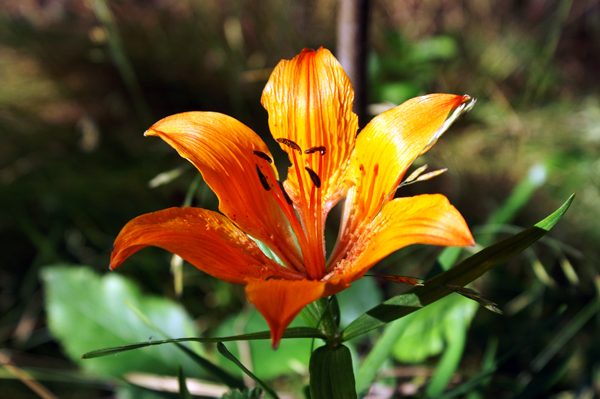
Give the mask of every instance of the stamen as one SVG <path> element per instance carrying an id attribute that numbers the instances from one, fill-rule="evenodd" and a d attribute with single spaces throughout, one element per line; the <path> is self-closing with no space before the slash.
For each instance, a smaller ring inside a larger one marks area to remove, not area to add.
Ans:
<path id="1" fill-rule="evenodd" d="M 317 175 L 318 174 L 308 167 L 305 167 L 305 170 L 308 172 L 311 179 L 314 185 L 318 188 L 322 187 L 321 186 L 321 182 L 320 177 Z"/>
<path id="2" fill-rule="evenodd" d="M 259 166 L 256 163 L 256 170 L 259 177 L 261 183 L 263 187 L 266 191 L 269 191 L 271 188 L 268 182 L 266 177 L 260 170 Z"/>
<path id="3" fill-rule="evenodd" d="M 274 186 L 273 197 L 284 213 L 292 228 L 297 239 L 304 259 L 308 259 L 309 254 L 305 252 L 308 248 L 308 244 L 307 239 L 302 227 L 291 206 L 284 204 L 285 191 L 279 190 L 280 184 Z M 306 269 L 301 259 L 294 256 L 289 256 L 289 259 L 293 267 L 298 271 L 306 275 Z M 268 178 L 279 183 L 276 179 L 271 169 L 267 167 Z"/>
<path id="4" fill-rule="evenodd" d="M 301 150 L 300 146 L 293 141 L 285 138 L 280 138 L 276 139 L 277 142 L 285 145 L 297 151 L 301 154 L 302 154 L 302 150 Z"/>
<path id="5" fill-rule="evenodd" d="M 292 205 L 293 203 L 293 202 L 286 191 L 282 182 L 278 181 L 277 182 L 282 192 L 284 198 L 289 205 Z"/>
<path id="6" fill-rule="evenodd" d="M 320 152 L 322 156 L 325 155 L 326 151 L 326 147 L 322 146 L 315 146 L 309 148 L 304 151 L 305 154 L 311 154 L 318 151 Z"/>
<path id="7" fill-rule="evenodd" d="M 255 155 L 265 160 L 269 163 L 271 164 L 273 162 L 271 158 L 266 154 L 264 152 L 258 151 L 254 150 L 256 151 L 253 151 L 254 155 Z"/>

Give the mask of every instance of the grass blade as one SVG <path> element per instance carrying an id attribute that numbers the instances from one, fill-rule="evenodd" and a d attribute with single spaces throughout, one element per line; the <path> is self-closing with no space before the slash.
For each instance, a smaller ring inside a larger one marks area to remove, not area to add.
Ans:
<path id="1" fill-rule="evenodd" d="M 180 349 L 184 352 L 201 367 L 211 374 L 212 376 L 232 389 L 245 389 L 245 385 L 243 381 L 231 375 L 224 370 L 198 354 L 180 343 L 175 343 L 178 347 Z"/>
<path id="2" fill-rule="evenodd" d="M 217 344 L 217 348 L 220 353 L 239 367 L 242 371 L 256 382 L 265 392 L 269 396 L 274 399 L 279 399 L 279 398 L 273 389 L 267 384 L 257 377 L 251 372 L 236 358 L 227 349 L 224 344 L 220 342 Z"/>
<path id="3" fill-rule="evenodd" d="M 190 342 L 213 343 L 233 341 L 244 340 L 253 340 L 270 339 L 270 331 L 264 331 L 262 332 L 252 333 L 233 336 L 212 338 L 193 338 L 195 337 L 185 338 L 169 339 L 135 343 L 121 346 L 105 348 L 88 352 L 81 356 L 82 359 L 88 359 L 111 355 L 121 352 L 137 349 L 149 346 L 160 345 L 170 343 Z M 316 338 L 325 339 L 326 337 L 318 330 L 308 327 L 294 327 L 287 329 L 282 338 Z"/>
<path id="4" fill-rule="evenodd" d="M 186 381 L 185 377 L 183 373 L 182 367 L 180 366 L 178 370 L 178 377 L 179 389 L 180 399 L 193 399 L 190 393 L 187 388 Z"/>
<path id="5" fill-rule="evenodd" d="M 472 392 L 477 386 L 487 381 L 487 380 L 498 368 L 520 352 L 536 339 L 537 339 L 551 329 L 558 321 L 560 317 L 564 312 L 567 307 L 561 307 L 558 311 L 541 325 L 535 329 L 532 333 L 512 347 L 510 351 L 507 352 L 495 362 L 485 362 L 485 365 L 482 371 L 472 378 L 453 390 L 439 397 L 438 399 L 449 399 Z"/>

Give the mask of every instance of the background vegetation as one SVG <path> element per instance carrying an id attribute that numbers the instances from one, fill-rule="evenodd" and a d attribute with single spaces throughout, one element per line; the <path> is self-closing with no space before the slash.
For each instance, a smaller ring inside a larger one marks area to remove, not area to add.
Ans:
<path id="1" fill-rule="evenodd" d="M 174 375 L 174 347 L 140 361 L 141 352 L 82 363 L 75 359 L 83 352 L 116 343 L 148 340 L 153 332 L 134 314 L 137 308 L 173 336 L 214 335 L 265 329 L 239 289 L 208 277 L 184 264 L 183 295 L 177 296 L 170 269 L 171 254 L 153 248 L 140 252 L 115 274 L 105 277 L 114 238 L 125 223 L 137 215 L 192 201 L 192 205 L 217 209 L 216 198 L 187 163 L 165 144 L 141 133 L 164 115 L 193 110 L 219 111 L 233 116 L 260 133 L 274 150 L 259 97 L 271 70 L 281 58 L 291 58 L 304 47 L 335 49 L 337 2 L 332 0 L 205 1 L 1 0 L 0 7 L 0 299 L 1 393 L 9 398 L 39 397 L 12 375 L 7 358 L 61 398 L 141 397 L 141 393 L 119 379 L 124 371 L 133 370 Z M 460 395 L 471 398 L 539 397 L 591 398 L 600 394 L 597 290 L 600 229 L 600 2 L 593 0 L 518 1 L 440 0 L 412 1 L 378 0 L 372 2 L 369 67 L 369 109 L 374 114 L 414 96 L 434 92 L 467 93 L 479 100 L 473 111 L 449 131 L 421 160 L 433 169 L 450 168 L 442 177 L 401 189 L 401 196 L 439 192 L 447 195 L 472 227 L 478 242 L 484 246 L 543 219 L 573 192 L 579 192 L 573 206 L 549 237 L 477 282 L 475 287 L 504 311 L 503 317 L 480 308 L 444 303 L 413 323 L 415 331 L 401 333 L 370 397 L 433 395 L 424 387 L 458 336 L 465 338 L 450 372 L 449 389 L 460 387 L 528 336 L 536 339 L 496 367 L 485 383 Z M 294 342 L 274 353 L 261 343 L 235 348 L 246 363 L 251 362 L 258 377 L 273 381 L 278 390 L 297 393 L 305 383 L 310 342 Z M 403 287 L 365 278 L 340 296 L 344 324 Z M 440 248 L 418 247 L 398 252 L 373 269 L 386 274 L 425 276 L 435 268 Z M 379 334 L 355 342 L 353 357 L 361 360 Z M 63 314 L 61 304 L 87 304 L 85 316 Z M 332 214 L 329 233 L 333 238 L 338 225 Z M 189 371 L 189 376 L 206 378 L 202 371 Z M 219 359 L 210 345 L 206 356 Z M 163 325 L 165 317 L 181 317 Z M 53 264 L 71 265 L 59 268 L 44 268 Z M 84 335 L 90 342 L 78 347 Z M 286 166 L 282 152 L 278 164 Z"/>

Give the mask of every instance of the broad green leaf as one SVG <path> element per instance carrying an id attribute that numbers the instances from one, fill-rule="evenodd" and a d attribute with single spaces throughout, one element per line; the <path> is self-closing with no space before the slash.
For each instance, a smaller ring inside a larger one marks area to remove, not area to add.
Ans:
<path id="1" fill-rule="evenodd" d="M 493 268 L 518 254 L 545 235 L 560 219 L 573 201 L 573 194 L 559 209 L 542 221 L 524 231 L 487 248 L 470 257 L 455 267 L 427 281 L 423 287 L 416 287 L 403 294 L 390 299 L 361 316 L 349 325 L 343 333 L 343 340 L 349 340 L 409 314 L 442 298 L 453 292 L 447 285 L 465 286 Z"/>
<path id="2" fill-rule="evenodd" d="M 266 395 L 274 399 L 278 399 L 278 397 L 274 390 L 267 384 L 257 377 L 244 366 L 232 353 L 228 351 L 224 344 L 219 342 L 217 346 L 218 351 L 229 360 L 235 364 L 239 368 L 248 376 L 257 383 L 257 385 L 265 391 Z"/>
<path id="3" fill-rule="evenodd" d="M 184 354 L 167 347 L 155 347 L 132 353 L 91 361 L 80 361 L 81 354 L 93 348 L 120 345 L 132 342 L 149 341 L 161 337 L 149 327 L 130 309 L 125 305 L 125 301 L 129 301 L 139 309 L 155 324 L 171 336 L 183 336 L 196 334 L 193 322 L 183 307 L 168 299 L 143 295 L 135 284 L 119 274 L 108 274 L 101 277 L 88 267 L 64 266 L 52 266 L 41 270 L 41 277 L 45 286 L 48 323 L 51 332 L 59 341 L 70 358 L 86 370 L 94 374 L 119 376 L 127 372 L 138 371 L 159 374 L 176 375 L 179 364 L 194 372 L 194 376 L 200 376 L 198 367 Z"/>
<path id="4" fill-rule="evenodd" d="M 192 399 L 192 397 L 190 393 L 187 388 L 185 375 L 184 375 L 182 367 L 180 366 L 178 370 L 178 379 L 180 399 Z"/>
<path id="5" fill-rule="evenodd" d="M 248 388 L 241 392 L 238 390 L 233 391 L 229 393 L 224 394 L 221 399 L 259 399 L 262 394 L 262 390 L 259 388 Z"/>
<path id="6" fill-rule="evenodd" d="M 323 346 L 315 350 L 311 357 L 309 369 L 310 375 L 310 390 L 312 399 L 327 399 L 340 398 L 348 399 L 357 398 L 356 392 L 354 375 L 352 367 L 352 358 L 349 350 L 344 344 L 337 347 Z"/>
<path id="7" fill-rule="evenodd" d="M 477 309 L 477 304 L 459 295 L 450 295 L 417 312 L 411 314 L 394 322 L 395 328 L 399 332 L 394 343 L 392 352 L 395 358 L 404 363 L 420 363 L 430 356 L 435 356 L 441 353 L 449 339 L 455 339 L 456 328 L 465 331 Z"/>

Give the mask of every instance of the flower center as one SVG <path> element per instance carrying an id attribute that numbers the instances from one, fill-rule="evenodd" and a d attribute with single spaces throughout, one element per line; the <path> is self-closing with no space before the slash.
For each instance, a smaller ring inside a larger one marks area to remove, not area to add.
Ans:
<path id="1" fill-rule="evenodd" d="M 298 192 L 293 201 L 286 191 L 283 184 L 276 179 L 271 168 L 272 159 L 267 155 L 259 151 L 254 151 L 255 155 L 264 161 L 260 166 L 256 163 L 256 168 L 259 179 L 264 189 L 269 191 L 280 207 L 290 224 L 299 244 L 303 259 L 289 259 L 291 265 L 298 271 L 304 274 L 309 278 L 315 280 L 322 278 L 325 273 L 325 250 L 322 208 L 322 184 L 321 177 L 323 165 L 322 157 L 326 154 L 326 148 L 322 146 L 315 146 L 302 151 L 299 145 L 289 139 L 279 138 L 278 142 L 287 146 L 293 150 L 290 152 L 298 183 Z M 313 156 L 319 156 L 317 172 L 307 166 L 300 168 L 302 157 Z M 298 210 L 299 220 L 294 209 Z M 305 188 L 311 191 L 305 193 Z"/>

